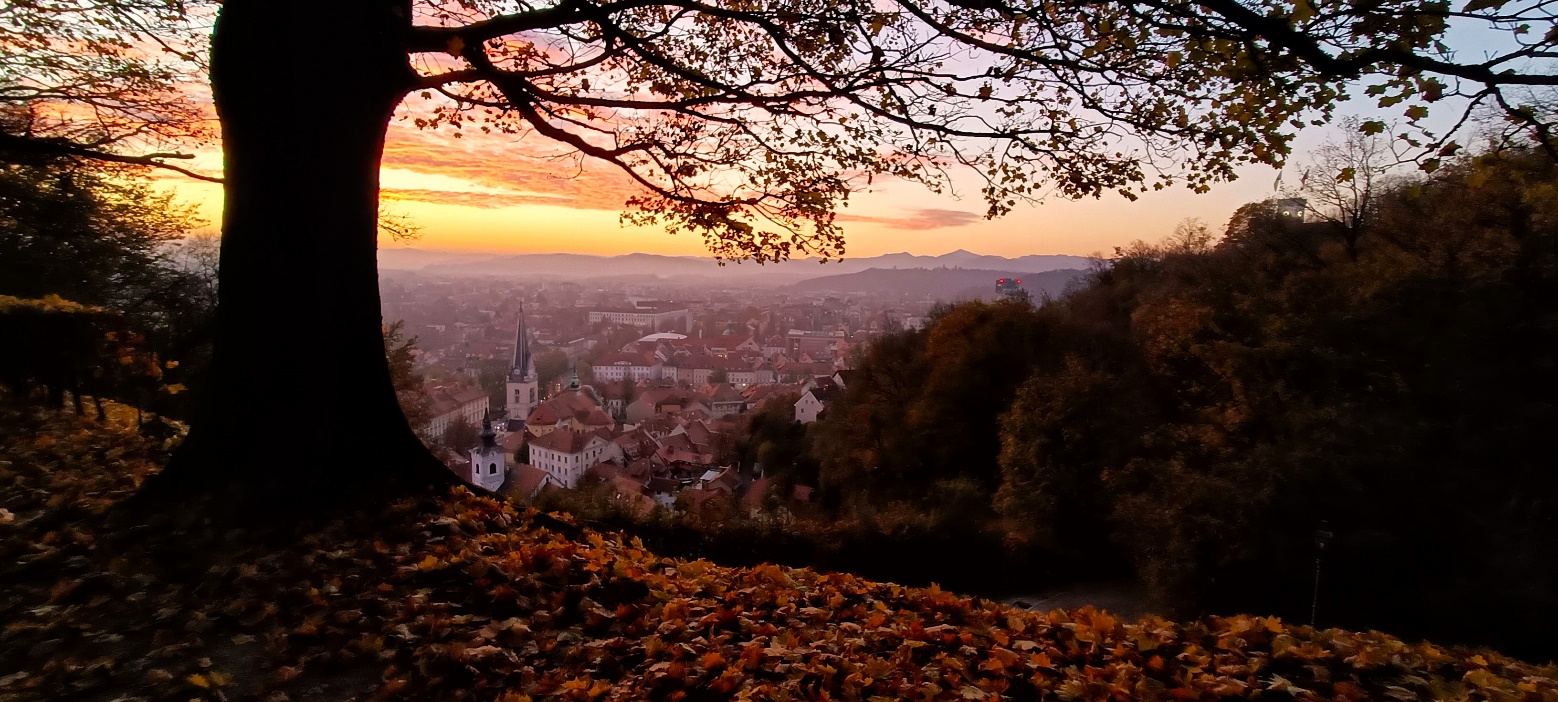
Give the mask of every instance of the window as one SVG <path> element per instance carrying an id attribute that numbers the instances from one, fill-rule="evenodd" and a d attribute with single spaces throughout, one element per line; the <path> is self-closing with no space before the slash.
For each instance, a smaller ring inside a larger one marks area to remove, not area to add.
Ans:
<path id="1" fill-rule="evenodd" d="M 496 473 L 497 467 L 495 463 L 489 464 L 489 469 L 488 474 L 491 475 Z"/>

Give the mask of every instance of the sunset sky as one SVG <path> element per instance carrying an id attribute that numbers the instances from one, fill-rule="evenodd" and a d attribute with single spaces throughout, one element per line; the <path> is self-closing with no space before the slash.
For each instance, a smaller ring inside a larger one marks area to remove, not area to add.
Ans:
<path id="1" fill-rule="evenodd" d="M 381 246 L 441 250 L 516 253 L 570 252 L 608 255 L 637 252 L 679 255 L 707 255 L 700 238 L 666 233 L 661 229 L 625 227 L 618 223 L 624 200 L 635 192 L 634 185 L 611 167 L 556 158 L 545 139 L 470 135 L 457 139 L 447 132 L 420 130 L 399 118 L 391 126 L 382 173 L 383 207 L 387 213 L 406 217 L 420 229 L 419 239 L 409 243 L 382 241 Z M 960 189 L 961 197 L 933 194 L 914 184 L 878 180 L 873 191 L 859 194 L 842 214 L 850 256 L 869 256 L 902 251 L 928 256 L 961 249 L 995 255 L 1104 253 L 1135 240 L 1158 240 L 1186 218 L 1198 217 L 1217 230 L 1240 204 L 1272 197 L 1276 170 L 1251 166 L 1238 181 L 1214 187 L 1212 193 L 1197 195 L 1183 188 L 1148 194 L 1133 203 L 1113 194 L 1098 200 L 1071 201 L 1055 198 L 1037 206 L 1025 206 L 998 220 L 985 221 L 977 187 L 970 179 Z M 221 210 L 221 186 L 169 175 L 163 181 L 183 199 L 197 204 L 211 231 L 216 229 Z M 220 171 L 220 150 L 213 146 L 200 150 L 194 167 L 210 172 Z M 1301 138 L 1300 150 L 1318 145 L 1327 135 L 1320 129 Z"/>

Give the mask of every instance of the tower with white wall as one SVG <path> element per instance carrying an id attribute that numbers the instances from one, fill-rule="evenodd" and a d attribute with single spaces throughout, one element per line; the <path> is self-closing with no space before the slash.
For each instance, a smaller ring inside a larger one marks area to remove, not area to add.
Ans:
<path id="1" fill-rule="evenodd" d="M 489 414 L 483 417 L 480 443 L 470 451 L 470 483 L 488 490 L 497 490 L 504 483 L 507 474 L 505 457 L 501 448 L 496 443 L 496 437 Z"/>

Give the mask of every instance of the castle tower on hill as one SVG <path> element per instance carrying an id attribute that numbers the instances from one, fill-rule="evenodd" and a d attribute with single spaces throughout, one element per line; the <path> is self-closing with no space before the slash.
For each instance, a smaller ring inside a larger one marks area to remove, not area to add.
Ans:
<path id="1" fill-rule="evenodd" d="M 538 377 L 530 348 L 530 338 L 525 322 L 523 307 L 521 306 L 517 328 L 514 356 L 510 367 L 506 386 L 507 390 L 506 406 L 508 417 L 523 420 L 535 409 L 539 402 L 539 390 Z"/>

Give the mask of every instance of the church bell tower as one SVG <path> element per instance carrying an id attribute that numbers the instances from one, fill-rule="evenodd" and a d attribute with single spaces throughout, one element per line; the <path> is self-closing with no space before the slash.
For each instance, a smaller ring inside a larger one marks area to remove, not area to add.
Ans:
<path id="1" fill-rule="evenodd" d="M 497 444 L 494 430 L 492 426 L 490 415 L 484 415 L 479 445 L 470 450 L 470 483 L 488 490 L 496 490 L 502 486 L 507 476 L 506 460 L 501 448 Z"/>
<path id="2" fill-rule="evenodd" d="M 523 306 L 521 306 L 516 336 L 516 345 L 506 384 L 506 407 L 509 419 L 525 420 L 539 403 L 539 387 L 538 378 L 530 348 L 529 335 L 525 322 Z"/>

